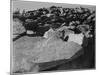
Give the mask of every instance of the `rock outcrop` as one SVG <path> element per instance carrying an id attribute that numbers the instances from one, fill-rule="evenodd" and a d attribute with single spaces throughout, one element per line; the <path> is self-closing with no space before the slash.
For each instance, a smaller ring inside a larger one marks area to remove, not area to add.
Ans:
<path id="1" fill-rule="evenodd" d="M 34 38 L 30 37 L 32 38 L 28 37 L 23 37 L 14 42 L 14 65 L 13 63 L 15 70 L 17 70 L 22 69 L 26 71 L 29 71 L 30 70 L 32 65 L 40 63 L 55 61 L 65 59 L 69 59 L 74 55 L 80 50 L 81 50 L 82 46 L 77 43 L 73 42 L 74 41 L 65 42 L 60 39 L 56 38 L 56 36 L 54 34 L 57 34 L 55 33 L 52 35 L 54 36 L 50 35 L 49 38 L 46 38 L 38 39 L 38 37 L 32 37 Z M 38 40 L 38 41 L 35 40 L 39 39 Z"/>

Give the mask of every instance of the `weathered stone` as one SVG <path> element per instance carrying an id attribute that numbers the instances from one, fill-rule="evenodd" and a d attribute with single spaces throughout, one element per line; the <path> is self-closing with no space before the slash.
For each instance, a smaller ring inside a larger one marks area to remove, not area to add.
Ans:
<path id="1" fill-rule="evenodd" d="M 51 36 L 49 39 L 41 39 L 40 41 L 36 42 L 36 38 L 37 40 L 38 38 L 39 37 L 32 39 L 28 37 L 27 38 L 26 40 L 25 37 L 17 40 L 17 41 L 14 42 L 14 60 L 15 64 L 14 67 L 19 69 L 20 68 L 24 68 L 24 69 L 29 71 L 31 67 L 33 64 L 37 63 L 41 63 L 54 61 L 59 60 L 65 59 L 69 59 L 79 51 L 82 47 L 78 44 L 74 42 L 64 42 L 61 40 L 60 39 L 56 40 Z M 25 60 L 24 62 L 22 61 Z M 32 64 L 30 63 L 34 63 Z"/>
<path id="2" fill-rule="evenodd" d="M 14 19 L 13 24 L 13 34 L 16 35 L 17 33 L 17 35 L 22 33 L 26 31 L 23 25 L 22 26 L 22 22 L 18 19 Z"/>

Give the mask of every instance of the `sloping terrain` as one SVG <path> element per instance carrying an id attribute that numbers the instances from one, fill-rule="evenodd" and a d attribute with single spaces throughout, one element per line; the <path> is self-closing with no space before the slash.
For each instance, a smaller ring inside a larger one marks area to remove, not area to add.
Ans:
<path id="1" fill-rule="evenodd" d="M 15 70 L 18 70 L 23 69 L 25 71 L 29 71 L 32 65 L 36 64 L 37 63 L 41 63 L 55 61 L 65 59 L 69 59 L 79 51 L 82 47 L 76 43 L 74 42 L 64 42 L 60 40 L 57 41 L 56 39 L 56 41 L 51 39 L 49 40 L 39 37 L 30 37 L 24 36 L 26 37 L 23 37 L 14 42 L 14 52 L 13 50 L 14 56 L 14 65 L 13 63 Z"/>

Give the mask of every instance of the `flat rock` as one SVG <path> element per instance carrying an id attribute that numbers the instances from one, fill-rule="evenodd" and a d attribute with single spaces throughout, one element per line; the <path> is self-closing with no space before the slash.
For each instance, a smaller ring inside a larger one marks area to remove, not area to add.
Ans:
<path id="1" fill-rule="evenodd" d="M 63 42 L 62 40 L 46 39 L 39 37 L 30 37 L 24 36 L 26 37 L 23 37 L 17 40 L 13 43 L 13 54 L 14 64 L 13 64 L 17 71 L 19 68 L 19 67 L 23 68 L 27 70 L 29 70 L 32 65 L 30 66 L 31 63 L 42 63 L 54 61 L 65 59 L 69 59 L 79 51 L 82 47 L 78 44 L 74 42 Z"/>

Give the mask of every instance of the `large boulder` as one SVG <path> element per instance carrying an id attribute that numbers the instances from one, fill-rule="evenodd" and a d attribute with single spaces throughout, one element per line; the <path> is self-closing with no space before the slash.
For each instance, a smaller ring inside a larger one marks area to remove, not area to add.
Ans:
<path id="1" fill-rule="evenodd" d="M 14 61 L 13 68 L 15 68 L 14 71 L 16 71 L 22 69 L 27 72 L 28 71 L 30 71 L 32 65 L 42 63 L 54 61 L 65 59 L 69 59 L 79 51 L 82 47 L 78 44 L 74 42 L 70 41 L 72 42 L 64 42 L 60 39 L 56 39 L 54 35 L 53 37 L 51 36 L 50 38 L 46 39 L 42 38 L 38 39 L 38 38 L 27 37 L 23 37 L 14 42 L 14 53 L 13 51 L 14 55 L 13 53 L 14 58 L 13 59 Z"/>

